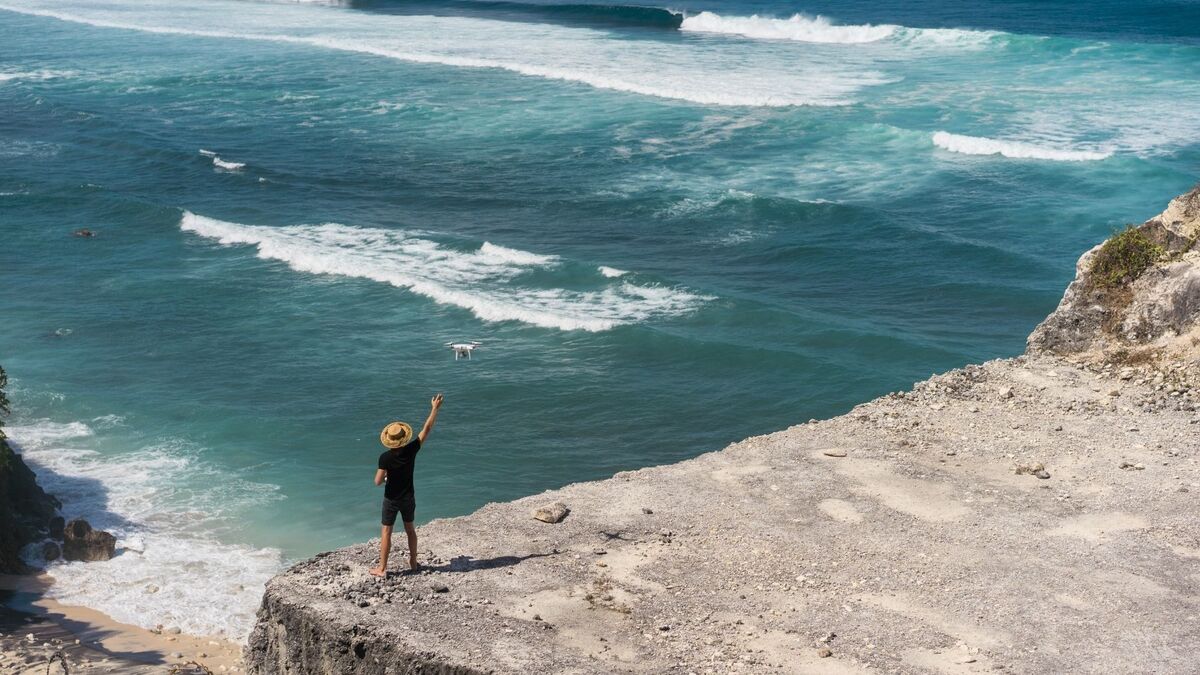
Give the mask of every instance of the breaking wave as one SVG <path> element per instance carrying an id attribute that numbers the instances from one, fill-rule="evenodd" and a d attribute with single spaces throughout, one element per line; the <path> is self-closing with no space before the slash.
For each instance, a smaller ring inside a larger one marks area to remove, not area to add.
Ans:
<path id="1" fill-rule="evenodd" d="M 84 6 L 67 11 L 56 5 L 34 2 L 29 7 L 0 2 L 0 9 L 101 27 L 174 35 L 275 42 L 374 55 L 414 63 L 503 70 L 531 77 L 578 83 L 597 88 L 708 105 L 769 107 L 849 105 L 859 90 L 893 81 L 880 72 L 845 67 L 837 62 L 819 63 L 774 62 L 765 69 L 749 64 L 730 68 L 730 61 L 719 54 L 706 55 L 700 62 L 671 43 L 638 44 L 636 49 L 607 40 L 605 32 L 526 24 L 524 39 L 514 39 L 511 24 L 480 19 L 409 16 L 395 25 L 380 21 L 391 17 L 363 16 L 314 8 L 295 16 L 267 16 L 247 2 L 246 17 L 209 17 L 210 24 L 192 19 L 184 26 L 171 5 Z M 444 37 L 450 33 L 461 36 L 455 40 Z"/>
<path id="2" fill-rule="evenodd" d="M 735 35 L 752 38 L 825 43 L 853 44 L 875 42 L 889 37 L 900 27 L 888 25 L 836 25 L 824 17 L 808 17 L 798 14 L 786 19 L 752 16 L 724 16 L 705 11 L 696 15 L 683 18 L 680 29 L 684 31 Z"/>
<path id="3" fill-rule="evenodd" d="M 664 8 L 630 5 L 573 3 L 563 4 L 545 4 L 504 0 L 403 0 L 364 7 L 369 11 L 388 13 L 449 15 L 454 16 L 474 16 L 504 20 L 522 20 L 602 27 L 627 27 L 649 29 L 675 30 L 679 28 L 683 17 L 682 13 Z"/>
<path id="4" fill-rule="evenodd" d="M 1055 161 L 1093 161 L 1106 159 L 1112 155 L 1111 151 L 1068 149 L 1041 146 L 1029 143 L 963 135 L 952 134 L 944 131 L 938 131 L 931 136 L 934 145 L 951 152 L 970 155 L 997 155 L 1018 159 L 1035 159 Z"/>
<path id="5" fill-rule="evenodd" d="M 810 17 L 798 13 L 787 19 L 757 16 L 725 16 L 706 11 L 683 19 L 680 27 L 681 31 L 733 35 L 755 39 L 853 45 L 879 42 L 887 40 L 915 46 L 952 46 L 961 47 L 982 46 L 1002 33 L 959 29 L 926 29 L 887 24 L 839 25 L 822 16 Z"/>
<path id="6" fill-rule="evenodd" d="M 110 531 L 117 537 L 118 556 L 103 562 L 55 562 L 45 570 L 55 580 L 46 593 L 64 604 L 94 608 L 119 621 L 144 627 L 175 626 L 188 634 L 244 639 L 252 628 L 264 585 L 284 564 L 279 550 L 222 543 L 205 531 L 205 524 L 215 524 L 257 504 L 280 498 L 276 486 L 249 482 L 200 460 L 196 451 L 184 441 L 167 440 L 127 452 L 104 454 L 92 449 L 97 431 L 85 422 L 61 423 L 34 419 L 5 427 L 8 436 L 37 474 L 39 483 L 62 501 L 64 518 L 85 517 L 96 527 Z M 111 424 L 108 417 L 92 421 L 101 429 Z"/>
<path id="7" fill-rule="evenodd" d="M 406 231 L 354 227 L 335 223 L 278 227 L 242 225 L 184 212 L 180 229 L 226 245 L 255 245 L 259 258 L 283 261 L 295 271 L 369 279 L 408 290 L 438 302 L 466 309 L 483 321 L 517 321 L 541 327 L 563 330 L 601 331 L 654 318 L 676 316 L 692 312 L 708 298 L 676 288 L 618 283 L 587 290 L 522 286 L 518 278 L 534 269 L 556 269 L 563 264 L 557 256 L 542 255 L 485 242 L 476 250 L 466 252 Z"/>
<path id="8" fill-rule="evenodd" d="M 227 171 L 239 171 L 245 167 L 245 163 L 226 161 L 217 156 L 212 157 L 212 162 L 215 168 Z"/>

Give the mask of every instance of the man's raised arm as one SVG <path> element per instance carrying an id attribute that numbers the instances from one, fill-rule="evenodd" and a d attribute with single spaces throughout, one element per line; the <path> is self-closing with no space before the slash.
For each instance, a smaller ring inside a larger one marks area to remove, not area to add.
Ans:
<path id="1" fill-rule="evenodd" d="M 441 393 L 437 393 L 431 400 L 431 410 L 425 423 L 418 436 L 419 441 L 424 444 L 429 434 L 436 422 L 438 413 L 443 401 L 443 397 Z"/>

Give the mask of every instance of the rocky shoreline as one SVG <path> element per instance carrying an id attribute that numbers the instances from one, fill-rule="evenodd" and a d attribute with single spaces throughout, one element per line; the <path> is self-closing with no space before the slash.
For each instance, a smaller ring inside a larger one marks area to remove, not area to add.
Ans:
<path id="1" fill-rule="evenodd" d="M 64 524 L 58 514 L 61 504 L 58 500 L 45 492 L 37 483 L 35 474 L 9 444 L 0 427 L 0 574 L 16 574 L 30 571 L 21 555 L 23 547 L 42 539 L 54 531 L 62 531 Z M 8 379 L 0 367 L 0 415 L 8 413 L 8 401 L 4 394 L 4 387 Z"/>
<path id="2" fill-rule="evenodd" d="M 0 673 L 27 674 L 77 671 L 131 675 L 170 672 L 175 673 L 238 672 L 242 669 L 239 646 L 225 640 L 182 635 L 179 630 L 147 630 L 117 622 L 99 612 L 87 608 L 62 605 L 45 596 L 52 579 L 27 563 L 25 555 L 35 555 L 48 562 L 110 560 L 116 553 L 116 538 L 110 533 L 92 528 L 84 518 L 65 522 L 60 514 L 61 502 L 41 488 L 34 473 L 0 430 Z M 0 415 L 9 412 L 4 390 L 7 378 L 0 367 Z"/>
<path id="3" fill-rule="evenodd" d="M 1200 641 L 1200 424 L 1195 390 L 1200 376 L 1200 190 L 1173 201 L 1164 214 L 1116 236 L 1084 255 L 1060 307 L 1032 334 L 1027 355 L 958 369 L 857 407 L 845 415 L 750 439 L 679 464 L 648 468 L 503 504 L 489 504 L 470 516 L 435 521 L 422 528 L 424 572 L 378 580 L 367 575 L 377 542 L 327 552 L 293 567 L 269 582 L 245 658 L 255 673 L 503 673 L 1186 672 L 1195 668 L 1193 649 Z M 558 501 L 570 509 L 558 524 L 535 519 L 535 510 Z"/>

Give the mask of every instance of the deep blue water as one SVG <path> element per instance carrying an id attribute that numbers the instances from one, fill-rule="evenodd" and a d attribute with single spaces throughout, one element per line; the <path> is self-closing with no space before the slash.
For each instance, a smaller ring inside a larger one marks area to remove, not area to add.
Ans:
<path id="1" fill-rule="evenodd" d="M 1200 2 L 691 2 L 666 9 L 454 2 L 277 3 L 0 0 L 0 361 L 14 379 L 11 431 L 71 513 L 85 513 L 121 534 L 125 554 L 106 564 L 54 568 L 57 594 L 133 622 L 178 624 L 194 632 L 245 631 L 263 579 L 286 560 L 374 535 L 380 494 L 371 484 L 379 428 L 395 416 L 419 425 L 433 391 L 445 391 L 447 407 L 418 465 L 419 522 L 634 467 L 681 460 L 745 437 L 830 415 L 953 366 L 1021 353 L 1027 332 L 1056 305 L 1078 255 L 1119 225 L 1153 216 L 1200 175 Z M 444 342 L 481 339 L 477 359 L 456 362 Z"/>

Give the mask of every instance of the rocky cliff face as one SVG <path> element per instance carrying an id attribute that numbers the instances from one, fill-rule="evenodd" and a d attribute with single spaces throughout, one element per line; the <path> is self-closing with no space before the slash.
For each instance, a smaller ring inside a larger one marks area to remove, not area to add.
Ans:
<path id="1" fill-rule="evenodd" d="M 1200 610 L 1200 418 L 1192 390 L 1166 377 L 1200 358 L 1194 285 L 1197 192 L 1191 192 L 1114 249 L 1089 251 L 1059 309 L 1031 335 L 1029 355 L 959 369 L 857 407 L 846 415 L 751 439 L 689 461 L 619 474 L 606 481 L 583 483 L 420 527 L 424 572 L 377 579 L 366 572 L 377 560 L 377 540 L 327 553 L 295 566 L 269 582 L 245 658 L 251 671 L 259 674 L 554 673 L 1191 672 Z M 560 523 L 539 520 L 538 508 L 560 501 L 569 511 Z"/>
<path id="2" fill-rule="evenodd" d="M 1075 277 L 1057 309 L 1034 330 L 1028 341 L 1029 353 L 1064 355 L 1092 361 L 1144 361 L 1175 357 L 1193 351 L 1200 342 L 1200 236 L 1200 185 L 1172 201 L 1162 214 L 1089 250 L 1078 260 Z"/>
<path id="3" fill-rule="evenodd" d="M 55 498 L 45 493 L 37 483 L 35 476 L 19 455 L 11 448 L 0 431 L 0 573 L 21 573 L 27 571 L 27 567 L 21 560 L 20 551 L 25 545 L 42 539 L 47 535 L 61 505 Z"/>

